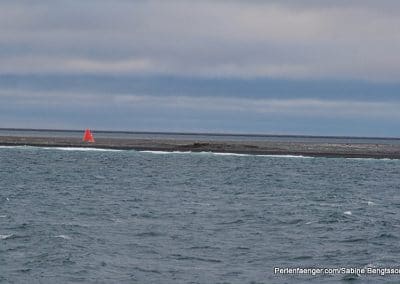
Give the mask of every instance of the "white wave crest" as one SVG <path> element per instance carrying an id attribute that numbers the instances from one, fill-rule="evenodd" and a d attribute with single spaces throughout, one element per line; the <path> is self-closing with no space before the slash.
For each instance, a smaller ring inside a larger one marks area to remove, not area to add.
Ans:
<path id="1" fill-rule="evenodd" d="M 183 154 L 204 155 L 225 156 L 251 157 L 257 157 L 288 158 L 313 158 L 313 157 L 297 155 L 267 155 L 247 154 L 235 153 L 215 152 L 202 152 L 182 151 L 156 151 L 144 150 L 138 152 L 142 153 L 146 153 L 162 155 L 175 154 Z"/>
<path id="2" fill-rule="evenodd" d="M 71 151 L 91 151 L 108 152 L 119 152 L 124 150 L 110 149 L 97 148 L 85 147 L 45 147 L 42 149 L 50 150 L 54 150 Z"/>
<path id="3" fill-rule="evenodd" d="M 173 154 L 191 154 L 195 152 L 187 151 L 154 151 L 148 150 L 144 150 L 142 151 L 138 151 L 141 153 L 160 154 L 158 155 Z"/>
<path id="4" fill-rule="evenodd" d="M 0 149 L 19 149 L 24 148 L 22 149 L 31 148 L 33 147 L 29 146 L 19 146 L 21 145 L 17 146 L 8 146 L 2 145 L 1 144 Z"/>
<path id="5" fill-rule="evenodd" d="M 31 146 L 0 146 L 0 149 L 36 149 L 53 150 L 72 151 L 91 151 L 110 152 L 120 152 L 124 150 L 112 149 L 99 148 L 85 147 L 49 147 Z"/>
<path id="6" fill-rule="evenodd" d="M 302 158 L 311 159 L 315 158 L 315 157 L 299 155 L 255 155 L 258 156 L 266 157 L 283 158 Z"/>
<path id="7" fill-rule="evenodd" d="M 10 235 L 0 235 L 0 240 L 4 240 L 8 239 L 14 235 L 12 234 L 8 234 Z"/>
<path id="8" fill-rule="evenodd" d="M 66 240 L 70 240 L 72 238 L 66 235 L 57 235 L 53 237 L 57 238 L 61 238 Z"/>
<path id="9" fill-rule="evenodd" d="M 256 155 L 244 154 L 234 153 L 230 153 L 214 152 L 201 152 L 203 153 L 207 153 L 212 155 L 221 156 L 240 156 L 238 157 L 245 156 L 254 156 Z"/>

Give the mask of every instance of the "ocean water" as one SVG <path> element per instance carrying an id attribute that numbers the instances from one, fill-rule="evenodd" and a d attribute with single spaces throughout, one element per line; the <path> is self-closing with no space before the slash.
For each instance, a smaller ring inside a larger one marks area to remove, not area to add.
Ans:
<path id="1" fill-rule="evenodd" d="M 303 283 L 340 283 L 352 281 L 356 283 L 398 283 L 400 276 L 348 275 L 274 275 L 274 267 L 332 267 L 398 267 L 400 251 L 400 160 L 347 159 L 237 155 L 202 153 L 174 153 L 26 147 L 0 147 L 0 282 L 5 283 Z"/>

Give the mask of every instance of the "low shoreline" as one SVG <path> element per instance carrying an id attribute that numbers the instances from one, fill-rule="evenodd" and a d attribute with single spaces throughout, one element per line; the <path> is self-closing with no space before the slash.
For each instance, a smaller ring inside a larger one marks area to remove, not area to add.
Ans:
<path id="1" fill-rule="evenodd" d="M 95 143 L 84 143 L 79 138 L 59 137 L 39 137 L 7 136 L 0 136 L 0 146 L 26 146 L 49 147 L 81 147 L 111 149 L 123 150 L 154 151 L 167 151 L 171 152 L 176 151 L 207 152 L 230 153 L 260 155 L 292 155 L 316 157 L 370 158 L 383 159 L 381 158 L 396 159 L 400 159 L 400 145 L 382 144 L 335 143 L 285 142 L 257 141 L 220 141 L 198 140 L 200 141 L 186 140 L 156 139 L 127 139 L 105 138 L 98 138 Z"/>

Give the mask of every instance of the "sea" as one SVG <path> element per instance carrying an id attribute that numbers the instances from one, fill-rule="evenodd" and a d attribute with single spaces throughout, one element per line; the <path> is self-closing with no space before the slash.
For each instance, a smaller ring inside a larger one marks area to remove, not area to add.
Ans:
<path id="1" fill-rule="evenodd" d="M 0 146 L 0 283 L 400 283 L 399 257 L 400 253 L 400 160 L 378 159 L 316 158 L 297 156 L 261 156 L 220 153 L 161 152 L 86 148 L 46 148 L 23 146 L 10 147 Z"/>

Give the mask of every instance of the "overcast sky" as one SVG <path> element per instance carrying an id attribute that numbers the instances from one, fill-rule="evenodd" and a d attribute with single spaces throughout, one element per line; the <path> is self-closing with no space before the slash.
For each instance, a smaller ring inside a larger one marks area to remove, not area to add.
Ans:
<path id="1" fill-rule="evenodd" d="M 400 0 L 325 0 L 280 0 L 275 1 L 247 0 L 168 0 L 114 0 L 53 0 L 31 1 L 0 0 L 0 127 L 69 128 L 76 129 L 90 127 L 98 129 L 166 131 L 183 131 L 376 136 L 399 136 L 400 102 Z"/>

